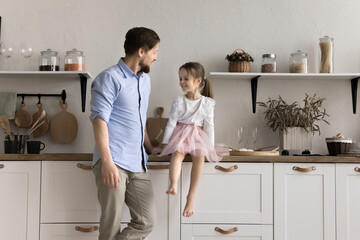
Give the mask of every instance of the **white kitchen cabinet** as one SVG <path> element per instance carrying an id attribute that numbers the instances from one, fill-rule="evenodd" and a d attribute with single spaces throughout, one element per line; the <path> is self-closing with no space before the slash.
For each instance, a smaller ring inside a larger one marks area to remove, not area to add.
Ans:
<path id="1" fill-rule="evenodd" d="M 180 194 L 175 196 L 169 195 L 165 193 L 168 188 L 169 184 L 169 172 L 168 168 L 169 164 L 168 162 L 149 162 L 148 167 L 153 187 L 154 194 L 156 206 L 156 225 L 154 229 L 151 233 L 145 240 L 180 240 Z M 129 223 L 130 219 L 129 209 L 125 206 L 122 220 Z M 121 226 L 126 228 L 126 223 Z"/>
<path id="2" fill-rule="evenodd" d="M 292 163 L 274 163 L 274 239 L 279 240 L 336 240 L 335 219 L 335 164 Z"/>
<path id="3" fill-rule="evenodd" d="M 75 162 L 77 161 L 43 161 L 42 166 L 41 205 L 41 223 L 78 223 L 99 222 L 101 212 L 97 196 L 97 189 L 93 172 L 91 168 L 91 161 Z"/>
<path id="4" fill-rule="evenodd" d="M 236 240 L 273 240 L 273 229 L 272 225 L 229 225 L 191 224 L 182 224 L 181 235 L 181 240 L 229 240 Z"/>
<path id="5" fill-rule="evenodd" d="M 0 215 L 0 239 L 9 240 L 35 240 L 39 239 L 39 217 L 40 195 L 40 162 L 36 161 L 5 161 L 0 163 L 0 204 L 1 208 Z"/>
<path id="6" fill-rule="evenodd" d="M 43 240 L 94 240 L 98 240 L 99 232 L 98 230 L 99 226 L 98 224 L 40 224 L 40 239 Z"/>
<path id="7" fill-rule="evenodd" d="M 336 206 L 337 228 L 337 240 L 358 240 L 359 238 L 360 215 L 360 164 L 336 164 Z"/>
<path id="8" fill-rule="evenodd" d="M 227 163 L 223 162 L 217 163 L 210 163 L 206 162 L 204 168 L 199 187 L 195 197 L 195 211 L 193 216 L 189 218 L 181 217 L 183 223 L 217 223 L 240 224 L 272 224 L 273 218 L 272 210 L 273 200 L 273 172 L 272 163 Z M 183 163 L 181 191 L 182 197 L 181 205 L 183 210 L 186 203 L 186 199 L 190 183 L 190 176 L 192 163 Z"/>

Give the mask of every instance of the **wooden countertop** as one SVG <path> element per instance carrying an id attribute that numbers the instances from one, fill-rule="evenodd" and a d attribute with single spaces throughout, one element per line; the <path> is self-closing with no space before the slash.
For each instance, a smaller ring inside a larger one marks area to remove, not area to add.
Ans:
<path id="1" fill-rule="evenodd" d="M 360 163 L 360 156 L 227 156 L 223 158 L 222 162 L 286 162 L 309 163 Z M 66 161 L 92 161 L 92 153 L 82 153 L 78 154 L 68 153 L 47 153 L 45 154 L 0 154 L 0 161 Z M 165 156 L 161 157 L 155 156 L 149 156 L 149 162 L 167 162 L 170 160 L 170 156 Z M 191 161 L 190 157 L 186 155 L 185 161 Z"/>

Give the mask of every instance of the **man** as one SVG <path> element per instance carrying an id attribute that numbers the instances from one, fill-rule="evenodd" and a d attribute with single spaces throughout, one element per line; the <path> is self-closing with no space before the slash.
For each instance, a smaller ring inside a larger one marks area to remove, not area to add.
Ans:
<path id="1" fill-rule="evenodd" d="M 160 38 L 153 30 L 142 27 L 137 27 L 129 30 L 126 35 L 124 45 L 125 57 L 120 59 L 117 65 L 110 67 L 99 74 L 93 82 L 91 88 L 91 114 L 90 118 L 92 122 L 96 147 L 93 156 L 93 169 L 98 190 L 98 198 L 101 206 L 100 233 L 99 240 L 144 239 L 153 229 L 155 222 L 155 206 L 151 181 L 147 172 L 146 163 L 148 158 L 147 153 L 151 153 L 153 149 L 147 134 L 145 127 L 149 96 L 151 90 L 149 73 L 151 64 L 156 61 Z M 120 232 L 121 217 L 124 203 L 130 208 L 131 222 Z"/>

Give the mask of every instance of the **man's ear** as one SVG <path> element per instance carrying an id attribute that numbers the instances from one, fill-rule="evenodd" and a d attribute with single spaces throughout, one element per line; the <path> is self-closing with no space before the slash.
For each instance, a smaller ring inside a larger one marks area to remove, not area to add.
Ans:
<path id="1" fill-rule="evenodd" d="M 138 56 L 141 58 L 142 58 L 145 52 L 143 48 L 139 48 L 137 54 L 138 52 Z"/>

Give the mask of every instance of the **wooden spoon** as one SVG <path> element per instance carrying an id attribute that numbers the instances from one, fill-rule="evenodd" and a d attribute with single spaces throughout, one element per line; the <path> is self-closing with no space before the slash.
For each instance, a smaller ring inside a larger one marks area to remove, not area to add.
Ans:
<path id="1" fill-rule="evenodd" d="M 17 117 L 15 117 L 14 122 L 17 128 L 17 135 L 19 135 L 19 129 L 21 126 L 21 119 Z"/>
<path id="2" fill-rule="evenodd" d="M 7 135 L 10 135 L 10 124 L 7 116 L 6 115 L 2 115 L 1 117 L 0 115 L 0 121 L 1 127 L 5 130 Z"/>

